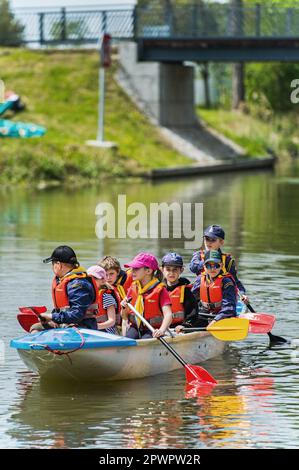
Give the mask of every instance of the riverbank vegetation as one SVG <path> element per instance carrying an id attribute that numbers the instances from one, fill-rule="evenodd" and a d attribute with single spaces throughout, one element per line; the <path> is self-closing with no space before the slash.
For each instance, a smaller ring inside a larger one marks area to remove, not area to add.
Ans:
<path id="1" fill-rule="evenodd" d="M 218 95 L 218 103 L 210 108 L 198 108 L 198 114 L 211 126 L 245 148 L 249 156 L 260 156 L 270 151 L 275 153 L 279 158 L 284 159 L 290 157 L 296 159 L 299 155 L 299 144 L 298 131 L 299 119 L 298 88 L 293 81 L 299 79 L 299 65 L 295 63 L 261 63 L 257 64 L 246 64 L 245 71 L 245 96 L 237 110 L 232 109 L 232 89 L 229 85 L 232 81 L 233 71 L 231 65 L 214 64 L 210 67 L 213 74 L 215 82 L 219 84 Z"/>
<path id="2" fill-rule="evenodd" d="M 132 103 L 115 81 L 113 67 L 107 71 L 106 87 L 105 140 L 113 141 L 118 145 L 117 149 L 106 150 L 89 147 L 85 144 L 86 140 L 95 138 L 97 129 L 98 83 L 98 53 L 94 51 L 36 51 L 21 49 L 0 49 L 0 61 L 1 79 L 5 81 L 6 89 L 12 89 L 21 96 L 26 105 L 25 111 L 13 117 L 13 121 L 32 122 L 47 128 L 45 137 L 28 139 L 4 138 L 0 139 L 0 184 L 19 184 L 24 182 L 41 186 L 66 183 L 75 186 L 110 178 L 141 175 L 153 168 L 192 164 L 191 160 L 181 155 L 166 144 L 160 136 L 158 131 Z M 7 119 L 13 116 L 5 114 Z"/>

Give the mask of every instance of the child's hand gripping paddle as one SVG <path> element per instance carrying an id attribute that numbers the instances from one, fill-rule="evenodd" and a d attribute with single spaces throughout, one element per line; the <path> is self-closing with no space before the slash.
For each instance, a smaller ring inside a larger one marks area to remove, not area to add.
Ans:
<path id="1" fill-rule="evenodd" d="M 45 321 L 40 315 L 41 313 L 45 313 L 48 309 L 44 306 L 32 306 L 30 307 L 19 307 L 19 311 L 22 312 L 17 315 L 17 318 L 20 324 L 25 331 L 30 332 L 30 329 L 32 325 L 36 323 L 40 320 L 43 324 Z"/>

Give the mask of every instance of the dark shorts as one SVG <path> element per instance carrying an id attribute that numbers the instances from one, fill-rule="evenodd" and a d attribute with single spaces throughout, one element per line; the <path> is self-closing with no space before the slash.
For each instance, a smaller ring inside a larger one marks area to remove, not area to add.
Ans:
<path id="1" fill-rule="evenodd" d="M 152 338 L 152 334 L 149 330 L 145 329 L 140 330 L 140 336 L 138 331 L 135 327 L 131 326 L 130 326 L 126 334 L 126 337 L 133 339 L 148 339 Z"/>

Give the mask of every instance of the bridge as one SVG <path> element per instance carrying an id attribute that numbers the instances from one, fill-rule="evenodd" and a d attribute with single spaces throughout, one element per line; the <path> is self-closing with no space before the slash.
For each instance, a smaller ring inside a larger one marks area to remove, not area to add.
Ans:
<path id="1" fill-rule="evenodd" d="M 203 134 L 199 140 L 198 121 L 194 104 L 194 68 L 189 63 L 196 62 L 299 61 L 299 8 L 290 8 L 266 5 L 262 2 L 240 8 L 234 7 L 230 4 L 197 2 L 179 6 L 172 2 L 159 2 L 153 0 L 145 7 L 76 8 L 47 9 L 41 10 L 24 9 L 14 10 L 15 17 L 24 27 L 23 35 L 25 44 L 31 47 L 43 48 L 54 47 L 66 48 L 71 47 L 95 47 L 104 33 L 110 34 L 119 47 L 119 58 L 118 79 L 122 86 L 143 111 L 156 123 L 179 137 L 178 144 L 186 148 L 190 142 L 208 154 L 210 148 L 218 145 L 213 136 Z M 219 150 L 220 157 L 224 154 L 223 142 Z M 234 151 L 229 147 L 226 154 L 231 155 Z"/>
<path id="2" fill-rule="evenodd" d="M 215 3 L 203 4 L 193 4 L 191 0 L 189 5 L 179 6 L 168 2 L 166 6 L 154 1 L 147 7 L 139 7 L 91 8 L 87 9 L 77 8 L 45 9 L 46 10 L 22 9 L 14 10 L 14 14 L 24 27 L 24 43 L 36 47 L 64 45 L 74 46 L 85 45 L 95 45 L 103 33 L 109 33 L 116 41 L 131 40 L 138 44 L 138 59 L 142 61 L 171 62 L 195 61 L 199 62 L 208 61 L 297 61 L 299 57 L 299 7 L 290 8 L 265 5 L 261 2 L 249 7 L 238 8 L 228 4 Z"/>

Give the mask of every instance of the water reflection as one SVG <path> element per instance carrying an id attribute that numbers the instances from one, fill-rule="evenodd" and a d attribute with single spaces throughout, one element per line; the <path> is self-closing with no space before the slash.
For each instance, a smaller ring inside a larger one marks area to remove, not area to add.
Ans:
<path id="1" fill-rule="evenodd" d="M 240 364 L 241 356 L 238 350 L 230 350 L 222 357 L 209 361 L 208 365 L 219 379 L 219 386 L 207 393 L 197 389 L 191 390 L 185 387 L 184 371 L 178 371 L 162 376 L 143 380 L 122 382 L 92 386 L 85 385 L 59 386 L 39 381 L 30 374 L 21 374 L 17 382 L 18 393 L 22 400 L 11 408 L 8 433 L 12 439 L 17 439 L 19 447 L 42 447 L 55 448 L 59 447 L 138 448 L 170 448 L 231 447 L 258 446 L 255 429 L 256 425 L 263 429 L 263 442 L 271 442 L 277 411 L 272 400 L 275 394 L 273 377 L 270 370 L 262 369 L 244 373 Z M 269 412 L 272 416 L 269 424 Z"/>

